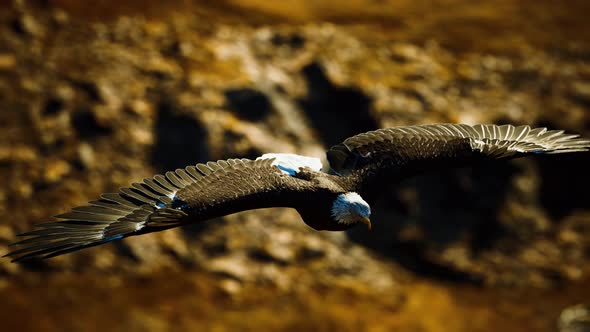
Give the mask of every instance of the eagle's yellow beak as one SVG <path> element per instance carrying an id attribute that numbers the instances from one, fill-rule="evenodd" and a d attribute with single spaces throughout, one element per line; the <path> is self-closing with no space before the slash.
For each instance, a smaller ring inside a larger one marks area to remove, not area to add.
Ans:
<path id="1" fill-rule="evenodd" d="M 361 220 L 362 223 L 366 224 L 369 231 L 372 229 L 370 228 L 372 228 L 370 219 L 367 217 L 363 217 Z"/>

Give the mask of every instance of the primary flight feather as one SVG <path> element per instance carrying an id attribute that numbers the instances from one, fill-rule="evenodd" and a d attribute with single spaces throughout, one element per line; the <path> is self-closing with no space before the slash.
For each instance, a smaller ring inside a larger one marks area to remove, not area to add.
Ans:
<path id="1" fill-rule="evenodd" d="M 57 216 L 61 221 L 38 224 L 37 229 L 19 235 L 27 238 L 13 244 L 14 250 L 5 255 L 17 261 L 38 257 L 47 258 L 131 236 L 162 230 L 246 210 L 273 207 L 291 207 L 298 211 L 306 224 L 317 230 L 343 230 L 358 224 L 370 226 L 371 205 L 379 195 L 383 181 L 397 181 L 431 169 L 459 166 L 484 160 L 516 158 L 536 154 L 551 154 L 589 151 L 590 141 L 559 131 L 550 131 L 545 128 L 533 129 L 529 126 L 489 125 L 435 124 L 381 129 L 356 135 L 329 149 L 327 153 L 330 168 L 324 173 L 319 159 L 289 154 L 266 154 L 255 160 L 231 159 L 190 166 L 146 179 L 116 193 L 102 194 L 99 199 Z"/>

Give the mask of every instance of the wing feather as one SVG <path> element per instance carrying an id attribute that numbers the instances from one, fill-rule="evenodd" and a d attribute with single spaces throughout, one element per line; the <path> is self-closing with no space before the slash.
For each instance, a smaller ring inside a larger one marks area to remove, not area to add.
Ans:
<path id="1" fill-rule="evenodd" d="M 156 193 L 162 196 L 169 196 L 173 194 L 173 191 L 161 185 L 153 179 L 152 179 L 146 178 L 148 179 L 144 179 L 143 183 L 146 185 Z"/>
<path id="2" fill-rule="evenodd" d="M 126 237 L 179 226 L 187 222 L 195 222 L 243 210 L 273 206 L 289 206 L 293 200 L 294 195 L 304 195 L 312 186 L 309 182 L 286 175 L 273 163 L 273 158 L 255 160 L 233 159 L 190 166 L 146 179 L 127 188 L 121 188 L 119 192 L 102 194 L 98 200 L 90 201 L 88 205 L 76 207 L 69 212 L 55 216 L 60 220 L 36 225 L 37 229 L 21 234 L 25 239 L 13 244 L 15 250 L 7 254 L 16 261 L 37 257 L 47 258 L 97 245 Z"/>
<path id="3" fill-rule="evenodd" d="M 484 159 L 500 159 L 520 157 L 532 154 L 551 154 L 588 151 L 590 147 L 590 140 L 583 139 L 574 134 L 566 134 L 561 130 L 548 130 L 544 128 L 532 128 L 527 125 L 516 126 L 510 125 L 495 125 L 435 124 L 381 129 L 356 135 L 333 147 L 327 153 L 332 170 L 341 175 L 348 175 L 355 171 L 370 168 L 373 174 L 381 168 L 402 170 L 406 168 L 421 170 L 431 167 L 459 164 Z"/>

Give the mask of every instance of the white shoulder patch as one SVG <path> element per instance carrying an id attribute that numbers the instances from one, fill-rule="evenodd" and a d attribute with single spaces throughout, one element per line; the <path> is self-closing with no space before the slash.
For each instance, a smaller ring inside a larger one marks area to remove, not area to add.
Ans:
<path id="1" fill-rule="evenodd" d="M 288 175 L 293 176 L 298 172 L 300 168 L 304 167 L 308 167 L 316 171 L 321 171 L 322 167 L 321 162 L 319 158 L 310 157 L 293 154 L 281 153 L 267 153 L 256 159 L 266 159 L 275 158 L 272 164 L 278 166 L 281 171 Z"/>

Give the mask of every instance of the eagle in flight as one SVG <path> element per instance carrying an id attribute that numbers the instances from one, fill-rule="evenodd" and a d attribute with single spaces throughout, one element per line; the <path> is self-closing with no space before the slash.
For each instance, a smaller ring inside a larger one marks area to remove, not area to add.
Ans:
<path id="1" fill-rule="evenodd" d="M 529 126 L 495 125 L 433 124 L 380 129 L 353 136 L 330 148 L 327 153 L 329 165 L 323 172 L 320 159 L 290 154 L 266 154 L 254 160 L 232 159 L 195 165 L 147 178 L 115 193 L 102 194 L 100 198 L 55 217 L 62 220 L 38 224 L 36 229 L 19 235 L 27 238 L 13 244 L 14 250 L 5 255 L 17 261 L 38 257 L 48 258 L 127 237 L 163 230 L 247 210 L 274 207 L 290 207 L 297 210 L 306 224 L 317 230 L 342 231 L 360 223 L 370 228 L 371 206 L 379 196 L 384 183 L 401 180 L 416 174 L 445 167 L 457 167 L 486 160 L 514 158 L 537 154 L 553 154 L 586 151 L 590 150 L 590 141 L 557 130 L 533 129 Z"/>

